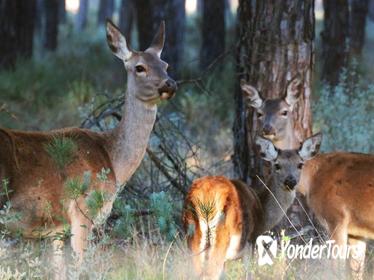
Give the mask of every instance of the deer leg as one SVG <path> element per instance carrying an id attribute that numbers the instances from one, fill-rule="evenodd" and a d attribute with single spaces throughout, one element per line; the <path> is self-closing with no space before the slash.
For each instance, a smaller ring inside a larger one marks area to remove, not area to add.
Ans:
<path id="1" fill-rule="evenodd" d="M 87 219 L 83 217 L 79 218 L 78 216 L 76 219 L 72 219 L 71 226 L 71 246 L 75 254 L 77 255 L 79 264 L 81 264 L 83 260 L 83 256 L 88 244 L 88 236 L 90 232 L 92 227 L 91 222 Z"/>
<path id="2" fill-rule="evenodd" d="M 347 246 L 348 236 L 348 223 L 346 219 L 345 219 L 340 223 L 336 223 L 332 225 L 330 224 L 329 223 L 329 227 L 331 233 L 332 231 L 330 239 L 335 241 L 335 242 L 334 246 L 338 246 L 339 247 L 339 251 L 345 250 Z M 341 279 L 344 279 L 344 277 L 346 269 L 346 260 L 344 259 L 339 259 L 339 258 L 333 260 L 333 271 L 335 275 Z"/>
<path id="3" fill-rule="evenodd" d="M 365 260 L 366 246 L 366 242 L 360 239 L 352 238 L 354 237 L 348 237 L 348 242 L 351 247 L 351 252 L 349 262 L 350 260 L 350 267 L 352 270 L 352 275 L 353 279 L 363 279 L 364 268 Z"/>
<path id="4" fill-rule="evenodd" d="M 62 280 L 66 279 L 66 266 L 64 256 L 64 241 L 60 240 L 53 240 L 52 244 L 53 248 L 53 255 L 52 259 L 53 263 L 53 279 L 56 280 Z"/>
<path id="5" fill-rule="evenodd" d="M 207 279 L 214 279 L 219 280 L 221 277 L 224 271 L 226 256 L 229 252 L 227 251 L 231 250 L 229 247 L 230 241 L 230 236 L 226 229 L 225 230 L 221 224 L 214 230 L 211 235 L 211 246 L 208 250 L 207 255 L 208 253 L 208 259 L 205 265 L 205 274 L 207 277 Z M 233 248 L 232 250 L 235 250 L 237 248 Z"/>

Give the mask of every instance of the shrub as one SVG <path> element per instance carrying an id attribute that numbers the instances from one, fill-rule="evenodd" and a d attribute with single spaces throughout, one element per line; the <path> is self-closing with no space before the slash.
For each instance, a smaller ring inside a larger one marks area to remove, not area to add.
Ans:
<path id="1" fill-rule="evenodd" d="M 50 156 L 52 158 L 59 169 L 64 169 L 73 159 L 74 155 L 77 150 L 77 146 L 73 139 L 67 137 L 61 136 L 63 137 L 53 137 L 53 138 L 50 143 L 46 144 L 45 145 L 45 149 Z"/>
<path id="2" fill-rule="evenodd" d="M 324 136 L 322 147 L 323 151 L 349 151 L 369 153 L 374 151 L 374 85 L 366 85 L 358 75 L 355 68 L 344 71 L 341 77 L 340 82 L 335 88 L 331 88 L 325 85 L 322 88 L 319 99 L 314 105 L 314 119 L 317 130 L 321 130 Z"/>

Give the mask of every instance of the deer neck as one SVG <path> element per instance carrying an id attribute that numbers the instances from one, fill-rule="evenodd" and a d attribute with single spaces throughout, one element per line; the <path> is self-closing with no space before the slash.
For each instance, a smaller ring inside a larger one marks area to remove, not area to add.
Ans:
<path id="1" fill-rule="evenodd" d="M 287 124 L 285 136 L 280 138 L 283 138 L 279 140 L 274 140 L 273 143 L 277 148 L 283 150 L 287 150 L 298 149 L 300 146 L 300 142 L 297 138 L 295 134 L 295 132 L 294 125 L 292 120 L 290 120 Z"/>
<path id="2" fill-rule="evenodd" d="M 268 189 L 266 189 L 259 195 L 262 206 L 264 218 L 263 227 L 260 232 L 262 233 L 271 229 L 280 222 L 284 215 L 284 214 L 291 205 L 296 195 L 294 191 L 285 190 L 281 185 L 276 182 L 272 176 L 267 183 Z M 274 196 L 269 192 L 269 189 L 274 195 Z"/>
<path id="3" fill-rule="evenodd" d="M 112 165 L 116 178 L 117 185 L 124 185 L 134 173 L 139 166 L 145 154 L 148 143 L 156 118 L 157 106 L 144 103 L 135 96 L 135 92 L 128 85 L 125 103 L 123 110 L 123 117 L 117 128 L 111 133 L 112 141 L 110 154 Z"/>

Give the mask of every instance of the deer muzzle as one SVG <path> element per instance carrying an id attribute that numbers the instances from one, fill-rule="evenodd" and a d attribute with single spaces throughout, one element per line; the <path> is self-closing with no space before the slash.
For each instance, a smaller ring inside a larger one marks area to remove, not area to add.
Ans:
<path id="1" fill-rule="evenodd" d="M 165 100 L 167 100 L 171 98 L 175 95 L 177 88 L 177 84 L 174 80 L 170 79 L 168 79 L 163 83 L 162 87 L 159 88 L 158 91 L 160 95 L 160 99 Z"/>
<path id="2" fill-rule="evenodd" d="M 287 176 L 287 177 L 284 182 L 285 185 L 291 190 L 293 190 L 295 187 L 297 183 L 296 179 L 292 176 Z"/>

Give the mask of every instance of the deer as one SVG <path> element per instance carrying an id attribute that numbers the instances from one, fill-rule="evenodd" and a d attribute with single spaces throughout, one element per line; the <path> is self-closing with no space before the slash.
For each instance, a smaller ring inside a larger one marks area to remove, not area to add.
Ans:
<path id="1" fill-rule="evenodd" d="M 300 96 L 298 89 L 301 85 L 301 81 L 299 76 L 296 76 L 288 82 L 285 93 L 281 97 L 273 99 L 263 99 L 257 89 L 242 79 L 240 82 L 242 92 L 245 103 L 256 110 L 257 124 L 257 128 L 256 133 L 272 141 L 278 149 L 298 149 L 300 146 L 301 139 L 295 134 L 294 125 L 293 113 L 295 106 L 299 100 Z"/>
<path id="2" fill-rule="evenodd" d="M 308 205 L 315 214 L 319 222 L 325 227 L 329 234 L 331 240 L 335 240 L 335 244 L 339 246 L 345 246 L 350 245 L 353 251 L 350 255 L 350 266 L 354 277 L 362 280 L 364 268 L 366 245 L 365 239 L 374 239 L 374 174 L 374 155 L 344 152 L 334 152 L 332 153 L 320 154 L 315 157 L 306 163 L 302 171 L 299 183 L 296 190 L 305 196 Z"/>
<path id="3" fill-rule="evenodd" d="M 308 161 L 318 152 L 322 138 L 321 134 L 317 134 L 304 141 L 299 149 L 289 150 L 278 149 L 270 140 L 260 136 L 256 136 L 256 143 L 260 148 L 260 154 L 263 159 L 271 163 L 271 172 L 268 180 L 271 193 L 264 193 L 258 194 L 255 190 L 239 180 L 231 180 L 223 176 L 208 176 L 200 178 L 194 181 L 185 199 L 182 218 L 184 230 L 187 237 L 187 245 L 191 253 L 196 274 L 203 279 L 219 279 L 223 273 L 225 262 L 242 257 L 247 244 L 253 244 L 258 236 L 264 232 L 269 230 L 279 222 L 288 208 L 292 203 L 296 194 L 295 188 L 298 182 L 303 164 Z M 280 206 L 284 212 L 279 211 Z"/>
<path id="4" fill-rule="evenodd" d="M 21 231 L 23 237 L 31 239 L 54 236 L 63 230 L 64 223 L 70 225 L 71 237 L 71 246 L 81 263 L 88 244 L 88 236 L 99 222 L 98 216 L 105 220 L 111 210 L 115 198 L 139 166 L 145 154 L 147 146 L 156 118 L 157 106 L 160 101 L 171 99 L 176 94 L 177 84 L 167 73 L 168 64 L 160 58 L 165 39 L 165 23 L 162 22 L 149 47 L 144 51 L 134 51 L 127 44 L 126 40 L 114 23 L 108 20 L 106 24 L 107 43 L 113 54 L 123 62 L 127 75 L 127 87 L 122 119 L 116 128 L 103 133 L 77 128 L 67 128 L 45 132 L 31 131 L 20 131 L 0 128 L 0 190 L 8 189 L 6 195 L 0 195 L 0 208 L 10 204 L 11 210 L 20 214 L 22 219 L 6 226 L 11 232 Z M 91 178 L 96 178 L 103 170 L 107 171 L 105 180 L 94 179 L 75 199 L 67 198 L 65 193 L 66 183 L 70 178 L 82 178 L 85 172 L 92 174 Z M 73 143 L 70 160 L 62 167 L 57 165 L 52 154 L 47 151 L 46 147 L 58 139 Z M 86 199 L 92 191 L 102 192 L 104 198 L 102 207 L 94 218 L 90 216 Z M 65 242 L 54 238 L 53 245 L 57 262 L 61 262 L 61 253 Z M 45 213 L 45 206 L 48 205 L 49 213 Z"/>
<path id="5" fill-rule="evenodd" d="M 272 141 L 278 149 L 298 149 L 302 140 L 302 136 L 296 133 L 294 119 L 294 110 L 300 99 L 300 89 L 302 85 L 302 81 L 299 75 L 296 75 L 287 82 L 286 90 L 279 98 L 271 99 L 264 99 L 256 88 L 248 83 L 244 80 L 240 81 L 241 88 L 246 105 L 255 109 L 256 117 L 256 133 Z M 298 203 L 301 203 L 302 209 L 306 208 L 308 210 L 303 199 L 303 197 L 298 194 Z M 299 223 L 307 220 L 304 214 L 298 215 Z M 268 166 L 265 165 L 263 171 L 266 175 Z M 263 188 L 261 189 L 261 183 L 258 191 L 268 191 Z M 285 225 L 284 221 L 277 226 L 281 226 Z"/>

